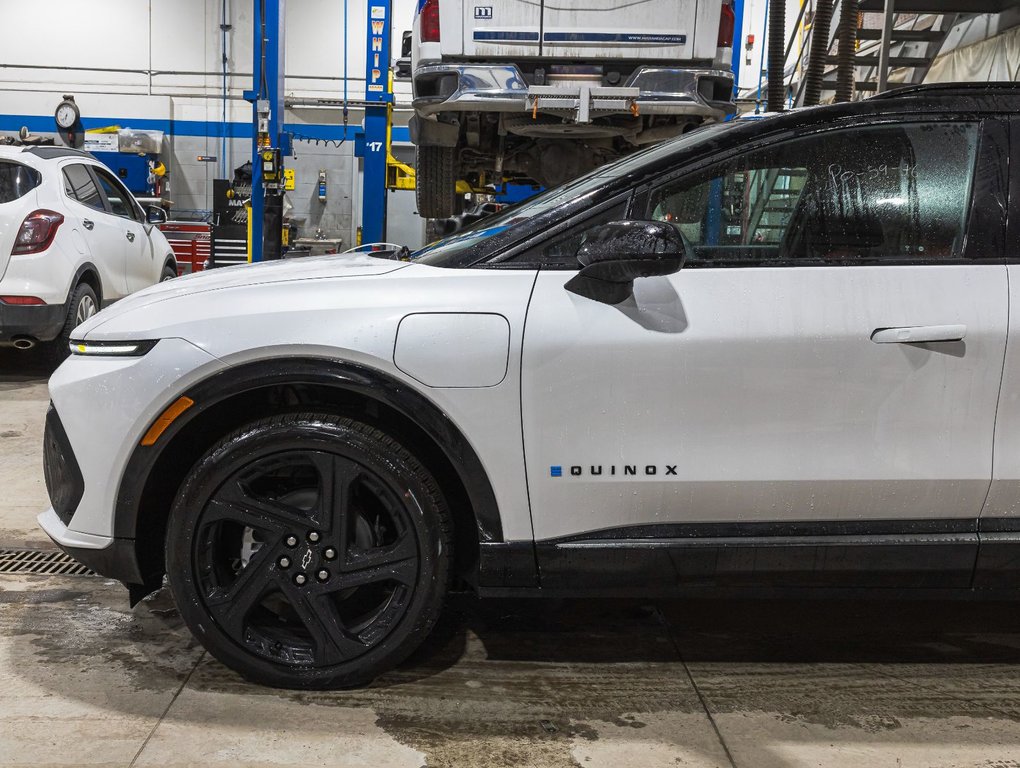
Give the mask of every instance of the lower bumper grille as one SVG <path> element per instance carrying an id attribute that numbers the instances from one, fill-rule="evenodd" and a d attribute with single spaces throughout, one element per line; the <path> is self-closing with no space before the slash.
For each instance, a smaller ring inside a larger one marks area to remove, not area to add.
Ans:
<path id="1" fill-rule="evenodd" d="M 93 576 L 94 572 L 61 551 L 0 549 L 0 574 L 17 574 L 76 575 Z"/>
<path id="2" fill-rule="evenodd" d="M 56 410 L 51 403 L 46 416 L 44 439 L 44 472 L 47 491 L 54 510 L 64 525 L 68 525 L 82 497 L 84 489 L 83 479 L 68 438 Z"/>

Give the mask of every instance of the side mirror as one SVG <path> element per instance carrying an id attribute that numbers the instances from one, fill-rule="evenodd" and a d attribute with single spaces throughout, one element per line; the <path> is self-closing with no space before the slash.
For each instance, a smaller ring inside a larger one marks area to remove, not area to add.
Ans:
<path id="1" fill-rule="evenodd" d="M 166 223 L 168 221 L 166 212 L 162 207 L 151 205 L 146 208 L 146 215 L 147 223 L 155 225 Z"/>
<path id="2" fill-rule="evenodd" d="M 582 269 L 564 285 L 567 291 L 607 304 L 618 304 L 632 295 L 634 279 L 673 274 L 680 270 L 688 253 L 688 248 L 685 238 L 676 226 L 665 222 L 651 221 L 619 221 L 606 224 L 594 231 L 576 253 Z"/>

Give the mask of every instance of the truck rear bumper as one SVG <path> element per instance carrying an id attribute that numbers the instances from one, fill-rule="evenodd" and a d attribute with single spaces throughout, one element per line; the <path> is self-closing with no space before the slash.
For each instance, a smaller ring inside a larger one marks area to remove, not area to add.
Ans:
<path id="1" fill-rule="evenodd" d="M 513 64 L 488 65 L 470 64 L 434 64 L 420 67 L 413 75 L 414 108 L 418 115 L 425 117 L 443 112 L 523 112 L 529 109 L 529 86 L 519 69 Z M 687 115 L 704 119 L 721 119 L 735 111 L 733 100 L 733 74 L 726 70 L 656 66 L 643 66 L 634 71 L 622 86 L 639 90 L 636 101 L 639 112 L 647 114 L 672 115 Z M 625 114 L 631 110 L 599 114 Z"/>

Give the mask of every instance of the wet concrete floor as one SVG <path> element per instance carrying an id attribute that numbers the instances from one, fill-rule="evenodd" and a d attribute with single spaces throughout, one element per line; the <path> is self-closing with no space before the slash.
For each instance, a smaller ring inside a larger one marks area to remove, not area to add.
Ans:
<path id="1" fill-rule="evenodd" d="M 493 766 L 644 768 L 687 766 L 786 768 L 813 766 L 915 768 L 1020 768 L 1020 603 L 812 601 L 598 601 L 478 600 L 468 595 L 453 596 L 435 633 L 408 662 L 365 689 L 324 693 L 291 693 L 251 686 L 207 656 L 186 631 L 168 594 L 160 593 L 131 610 L 121 586 L 99 577 L 0 575 L 0 765 L 314 766 Z M 0 355 L 0 547 L 46 546 L 32 520 L 45 501 L 38 455 L 46 396 L 42 371 L 7 375 Z"/>

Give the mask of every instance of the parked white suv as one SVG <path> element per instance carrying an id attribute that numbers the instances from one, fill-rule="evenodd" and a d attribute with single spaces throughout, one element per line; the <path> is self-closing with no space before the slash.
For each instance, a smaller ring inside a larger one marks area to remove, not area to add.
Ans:
<path id="1" fill-rule="evenodd" d="M 212 655 L 256 681 L 296 688 L 363 684 L 406 657 L 434 625 L 452 576 L 482 596 L 708 596 L 713 590 L 860 589 L 917 594 L 1016 595 L 1020 580 L 1020 288 L 1017 149 L 1010 127 L 1020 113 L 1020 84 L 910 87 L 861 101 L 709 125 L 514 206 L 400 261 L 351 254 L 201 272 L 133 295 L 75 330 L 74 354 L 51 377 L 43 465 L 52 506 L 38 520 L 57 544 L 99 573 L 126 582 L 136 600 L 169 580 L 183 618 Z"/>
<path id="2" fill-rule="evenodd" d="M 105 166 L 84 152 L 60 147 L 0 146 L 0 345 L 26 349 L 49 341 L 56 357 L 67 356 L 67 340 L 72 329 L 93 315 L 100 307 L 140 289 L 177 275 L 175 257 L 165 237 L 154 225 L 167 219 L 159 207 L 144 211 L 120 180 Z"/>
<path id="3" fill-rule="evenodd" d="M 456 184 L 463 179 L 473 188 L 501 185 L 504 180 L 554 187 L 617 157 L 679 134 L 706 121 L 719 120 L 735 111 L 731 60 L 735 20 L 730 0 L 637 0 L 623 5 L 615 0 L 551 3 L 546 0 L 506 0 L 497 4 L 484 0 L 421 0 L 413 25 L 410 50 L 415 114 L 408 125 L 416 147 L 417 207 L 423 218 L 445 218 L 460 212 Z"/>

